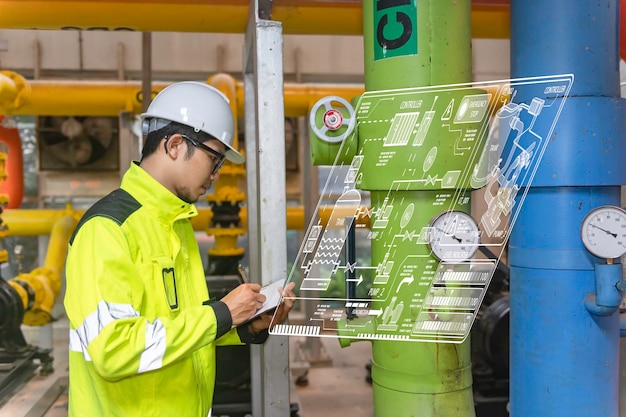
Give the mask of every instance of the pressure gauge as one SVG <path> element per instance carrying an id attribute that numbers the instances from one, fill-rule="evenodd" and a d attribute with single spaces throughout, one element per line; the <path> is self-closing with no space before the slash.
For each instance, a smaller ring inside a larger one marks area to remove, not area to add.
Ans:
<path id="1" fill-rule="evenodd" d="M 455 210 L 450 210 L 437 215 L 430 223 L 429 244 L 434 255 L 442 261 L 458 262 L 470 259 L 475 253 L 478 248 L 480 241 L 480 232 L 477 224 L 473 218 L 468 214 L 464 212 Z"/>
<path id="2" fill-rule="evenodd" d="M 626 251 L 626 211 L 616 206 L 601 206 L 590 211 L 583 220 L 581 227 L 581 238 L 584 245 L 589 252 L 599 257 L 607 259 L 620 258 Z"/>

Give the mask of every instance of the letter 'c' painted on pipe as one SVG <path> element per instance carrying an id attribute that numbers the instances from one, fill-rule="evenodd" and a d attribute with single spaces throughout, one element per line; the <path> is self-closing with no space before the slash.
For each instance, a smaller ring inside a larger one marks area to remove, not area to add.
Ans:
<path id="1" fill-rule="evenodd" d="M 374 60 L 407 55 L 413 55 L 417 54 L 417 43 L 416 26 L 417 14 L 415 0 L 378 0 L 375 2 L 374 19 L 374 24 L 376 28 L 376 42 L 374 42 Z"/>

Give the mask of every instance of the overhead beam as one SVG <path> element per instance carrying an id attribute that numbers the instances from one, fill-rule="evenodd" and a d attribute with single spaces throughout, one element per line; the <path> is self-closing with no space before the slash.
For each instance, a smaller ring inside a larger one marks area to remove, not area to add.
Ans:
<path id="1" fill-rule="evenodd" d="M 125 0 L 0 0 L 0 29 L 31 29 L 125 31 L 152 31 L 230 33 L 245 33 L 249 5 L 247 0 Z M 273 0 L 270 19 L 282 22 L 283 34 L 334 35 L 362 35 L 362 0 Z M 509 0 L 473 0 L 472 5 L 472 38 L 509 38 Z"/>

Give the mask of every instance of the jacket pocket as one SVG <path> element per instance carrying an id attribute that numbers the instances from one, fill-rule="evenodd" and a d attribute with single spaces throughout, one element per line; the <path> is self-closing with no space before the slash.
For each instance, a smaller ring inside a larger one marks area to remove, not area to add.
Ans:
<path id="1" fill-rule="evenodd" d="M 162 295 L 162 297 L 169 309 L 169 311 L 178 311 L 180 307 L 180 290 L 177 273 L 175 269 L 173 260 L 164 257 L 152 258 L 152 265 L 154 280 L 155 290 Z"/>

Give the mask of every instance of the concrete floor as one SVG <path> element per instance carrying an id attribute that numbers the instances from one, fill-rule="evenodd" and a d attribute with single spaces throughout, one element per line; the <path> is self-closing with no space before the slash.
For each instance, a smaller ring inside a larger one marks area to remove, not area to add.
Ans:
<path id="1" fill-rule="evenodd" d="M 342 417 L 348 415 L 363 417 L 373 417 L 372 387 L 366 380 L 367 374 L 366 365 L 371 357 L 371 344 L 367 342 L 359 342 L 342 349 L 336 339 L 324 338 L 290 338 L 290 365 L 292 369 L 292 388 L 290 394 L 293 403 L 297 403 L 299 410 L 298 417 Z M 0 409 L 0 417 L 67 417 L 67 353 L 67 321 L 61 320 L 53 324 L 54 362 L 55 373 L 45 377 L 35 376 L 6 403 Z M 34 334 L 25 334 L 29 343 L 39 345 Z"/>
<path id="2" fill-rule="evenodd" d="M 320 341 L 326 354 L 325 357 L 330 358 L 333 364 L 323 363 L 317 367 L 314 363 L 307 372 L 308 386 L 296 386 L 295 390 L 300 404 L 300 410 L 299 417 L 338 417 L 349 416 L 374 417 L 373 406 L 372 387 L 366 380 L 367 372 L 366 365 L 371 357 L 371 344 L 367 342 L 359 342 L 342 349 L 336 339 L 314 339 Z M 298 349 L 290 348 L 292 356 L 298 354 Z M 291 346 L 300 342 L 291 340 Z"/>

